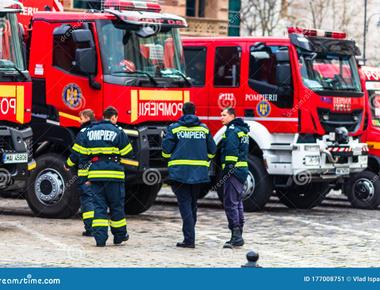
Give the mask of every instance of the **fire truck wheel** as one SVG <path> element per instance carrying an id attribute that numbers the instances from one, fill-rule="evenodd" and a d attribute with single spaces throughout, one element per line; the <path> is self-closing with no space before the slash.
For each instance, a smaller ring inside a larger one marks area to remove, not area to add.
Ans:
<path id="1" fill-rule="evenodd" d="M 152 206 L 156 199 L 158 193 L 162 187 L 162 183 L 151 185 L 142 184 L 132 185 L 126 185 L 125 209 L 125 213 L 129 215 L 136 215 L 144 212 Z"/>
<path id="2" fill-rule="evenodd" d="M 380 180 L 379 176 L 372 172 L 367 170 L 356 174 L 351 178 L 344 184 L 344 190 L 353 208 L 368 209 L 375 209 L 379 206 L 380 202 Z"/>
<path id="3" fill-rule="evenodd" d="M 262 160 L 256 156 L 250 155 L 248 160 L 249 170 L 249 174 L 246 181 L 244 186 L 243 197 L 244 210 L 247 212 L 251 212 L 258 211 L 262 210 L 265 206 L 273 192 L 273 188 L 272 181 L 265 168 Z M 223 201 L 223 179 L 221 175 L 219 180 L 216 184 L 217 193 L 220 200 Z"/>
<path id="4" fill-rule="evenodd" d="M 281 202 L 289 208 L 296 209 L 310 209 L 319 205 L 320 205 L 331 188 L 329 183 L 322 183 L 311 183 L 304 185 L 295 185 L 288 189 L 281 189 L 277 190 L 277 195 Z"/>
<path id="5" fill-rule="evenodd" d="M 37 165 L 36 169 L 32 171 L 29 182 L 26 194 L 26 199 L 30 208 L 36 216 L 50 218 L 69 218 L 77 213 L 80 205 L 79 196 L 76 184 L 76 176 L 70 171 L 65 171 L 63 166 L 65 162 L 64 158 L 60 155 L 52 153 L 48 153 L 37 158 Z"/>

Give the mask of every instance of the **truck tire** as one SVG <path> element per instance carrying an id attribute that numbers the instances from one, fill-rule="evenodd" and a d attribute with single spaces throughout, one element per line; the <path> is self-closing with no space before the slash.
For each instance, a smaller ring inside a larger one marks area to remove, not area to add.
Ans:
<path id="1" fill-rule="evenodd" d="M 329 183 L 310 183 L 302 186 L 298 185 L 294 185 L 287 189 L 281 189 L 277 190 L 277 194 L 280 201 L 289 208 L 296 209 L 310 209 L 317 206 L 321 204 L 327 194 L 330 190 L 330 186 Z"/>
<path id="2" fill-rule="evenodd" d="M 362 209 L 375 209 L 379 206 L 380 202 L 380 177 L 372 171 L 367 170 L 356 174 L 349 179 L 344 185 L 344 191 L 346 195 L 352 206 L 352 207 Z"/>
<path id="3" fill-rule="evenodd" d="M 126 185 L 125 209 L 125 213 L 128 215 L 136 215 L 144 212 L 150 208 L 154 203 L 156 199 L 158 193 L 162 187 L 162 183 L 151 185 L 142 184 L 132 185 Z"/>
<path id="4" fill-rule="evenodd" d="M 77 213 L 80 206 L 79 194 L 77 188 L 77 176 L 70 171 L 67 171 L 63 168 L 65 161 L 63 157 L 54 153 L 48 153 L 37 158 L 36 161 L 37 165 L 36 169 L 32 171 L 26 194 L 26 199 L 30 208 L 36 216 L 48 218 L 67 218 L 71 217 Z"/>
<path id="5" fill-rule="evenodd" d="M 262 210 L 268 202 L 273 191 L 273 186 L 272 181 L 264 166 L 263 161 L 259 158 L 250 154 L 248 160 L 249 174 L 246 182 L 244 186 L 243 199 L 244 210 L 247 212 L 253 212 Z M 223 202 L 223 181 L 221 177 L 216 186 L 217 192 L 220 200 Z"/>

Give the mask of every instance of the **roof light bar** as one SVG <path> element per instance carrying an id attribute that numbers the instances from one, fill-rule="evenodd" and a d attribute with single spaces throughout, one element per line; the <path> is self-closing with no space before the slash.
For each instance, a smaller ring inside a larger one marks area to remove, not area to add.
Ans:
<path id="1" fill-rule="evenodd" d="M 157 3 L 148 2 L 136 1 L 111 0 L 110 0 L 105 0 L 104 4 L 104 8 L 109 9 L 113 9 L 121 11 L 122 10 L 143 11 L 151 12 L 155 12 L 159 13 L 161 10 L 161 6 Z"/>
<path id="2" fill-rule="evenodd" d="M 298 34 L 302 34 L 306 36 L 317 37 L 324 37 L 338 39 L 345 39 L 348 35 L 344 32 L 340 32 L 336 31 L 332 32 L 318 29 L 311 29 L 296 27 L 288 27 L 288 33 L 291 34 L 295 33 Z"/>

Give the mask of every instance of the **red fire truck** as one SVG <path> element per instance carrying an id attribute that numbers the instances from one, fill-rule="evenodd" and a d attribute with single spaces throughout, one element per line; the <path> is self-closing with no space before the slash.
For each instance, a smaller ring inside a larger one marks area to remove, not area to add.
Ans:
<path id="1" fill-rule="evenodd" d="M 67 217 L 77 212 L 79 204 L 75 186 L 75 176 L 62 168 L 79 127 L 78 112 L 86 107 L 94 110 L 97 118 L 101 118 L 102 111 L 108 106 L 115 106 L 119 112 L 119 122 L 132 141 L 137 153 L 138 169 L 128 174 L 126 193 L 126 212 L 130 214 L 140 213 L 148 209 L 154 201 L 166 172 L 166 164 L 161 155 L 161 146 L 162 132 L 166 125 L 180 117 L 183 102 L 190 100 L 189 81 L 184 74 L 184 60 L 179 29 L 187 26 L 185 19 L 173 15 L 160 13 L 160 6 L 154 3 L 123 1 L 102 1 L 102 10 L 90 10 L 86 12 L 35 12 L 32 19 L 30 35 L 28 39 L 29 70 L 33 81 L 33 111 L 31 124 L 34 134 L 34 153 L 37 163 L 37 167 L 32 174 L 26 197 L 31 208 L 36 214 L 46 217 Z M 24 0 L 26 6 L 28 1 Z"/>
<path id="2" fill-rule="evenodd" d="M 8 0 L 0 1 L 0 191 L 17 191 L 25 189 L 29 171 L 35 167 L 35 163 L 32 156 L 32 132 L 31 128 L 27 126 L 31 117 L 31 79 L 25 65 L 21 31 L 17 21 L 17 14 L 21 12 L 23 8 L 21 4 L 15 1 Z"/>
<path id="3" fill-rule="evenodd" d="M 353 178 L 349 179 L 345 185 L 344 192 L 353 206 L 357 208 L 374 209 L 378 207 L 380 203 L 380 181 L 379 177 L 380 171 L 380 92 L 380 68 L 365 67 L 361 67 L 362 76 L 364 80 L 366 89 L 366 112 L 367 114 L 364 134 L 362 136 L 362 142 L 366 142 L 369 148 L 368 165 L 367 169 L 353 176 Z"/>
<path id="4" fill-rule="evenodd" d="M 355 57 L 358 51 L 354 41 L 347 40 L 345 33 L 303 29 L 299 28 L 289 28 L 289 37 L 281 38 L 268 37 L 224 38 L 183 38 L 187 73 L 193 80 L 192 99 L 197 105 L 198 113 L 215 134 L 215 140 L 219 144 L 225 129 L 219 121 L 221 108 L 232 105 L 250 126 L 250 155 L 248 164 L 250 171 L 245 187 L 244 202 L 246 210 L 251 211 L 263 209 L 274 189 L 282 202 L 287 206 L 293 208 L 311 208 L 319 204 L 332 187 L 337 187 L 352 174 L 364 170 L 367 165 L 367 146 L 357 138 L 363 133 L 364 117 L 364 96 Z M 214 187 L 221 196 L 223 181 L 218 178 L 220 165 L 216 164 L 212 170 L 215 177 Z"/>

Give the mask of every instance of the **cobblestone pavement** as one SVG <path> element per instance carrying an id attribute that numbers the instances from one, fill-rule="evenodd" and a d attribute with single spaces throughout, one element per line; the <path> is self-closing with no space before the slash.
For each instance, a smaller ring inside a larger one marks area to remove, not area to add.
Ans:
<path id="1" fill-rule="evenodd" d="M 174 198 L 170 197 L 165 189 L 158 203 L 147 212 L 139 216 L 128 217 L 128 228 L 131 238 L 125 246 L 113 246 L 110 238 L 108 247 L 96 249 L 93 238 L 81 237 L 82 223 L 78 216 L 68 220 L 44 219 L 32 217 L 25 201 L 16 199 L 0 199 L 0 233 L 1 237 L 0 250 L 0 267 L 239 267 L 244 264 L 246 252 L 253 249 L 260 253 L 260 264 L 264 267 L 380 267 L 380 230 L 379 226 L 380 210 L 371 211 L 351 209 L 347 202 L 335 202 L 310 210 L 289 210 L 277 202 L 271 202 L 264 212 L 246 214 L 247 221 L 244 234 L 246 245 L 238 250 L 221 249 L 223 244 L 229 237 L 224 212 L 216 200 L 207 199 L 200 202 L 196 249 L 180 249 L 175 247 L 175 243 L 181 240 L 181 222 Z"/>

